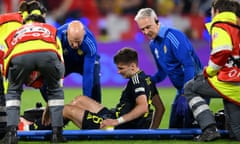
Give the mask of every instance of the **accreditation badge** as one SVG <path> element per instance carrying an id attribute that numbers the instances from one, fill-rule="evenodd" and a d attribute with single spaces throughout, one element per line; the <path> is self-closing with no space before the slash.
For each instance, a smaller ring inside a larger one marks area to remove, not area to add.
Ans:
<path id="1" fill-rule="evenodd" d="M 79 56 L 83 55 L 83 51 L 80 49 L 77 50 L 78 55 L 81 55 Z"/>

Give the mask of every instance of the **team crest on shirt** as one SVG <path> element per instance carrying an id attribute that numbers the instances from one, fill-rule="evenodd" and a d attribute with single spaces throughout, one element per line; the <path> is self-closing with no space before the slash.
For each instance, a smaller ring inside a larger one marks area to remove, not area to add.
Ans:
<path id="1" fill-rule="evenodd" d="M 167 47 L 168 46 L 164 45 L 164 52 L 166 55 L 167 51 Z"/>
<path id="2" fill-rule="evenodd" d="M 79 56 L 83 55 L 83 51 L 80 49 L 77 50 L 78 55 L 81 55 Z"/>

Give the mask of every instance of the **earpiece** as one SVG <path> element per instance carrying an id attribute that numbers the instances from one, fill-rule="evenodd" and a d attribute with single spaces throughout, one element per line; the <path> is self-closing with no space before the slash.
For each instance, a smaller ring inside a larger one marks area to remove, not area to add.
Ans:
<path id="1" fill-rule="evenodd" d="M 155 23 L 158 24 L 159 22 L 159 20 L 157 19 L 155 19 Z"/>

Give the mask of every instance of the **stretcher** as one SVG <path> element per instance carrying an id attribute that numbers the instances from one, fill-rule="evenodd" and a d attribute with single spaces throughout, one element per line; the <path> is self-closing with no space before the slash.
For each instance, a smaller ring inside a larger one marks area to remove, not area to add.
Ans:
<path id="1" fill-rule="evenodd" d="M 123 130 L 65 130 L 64 129 L 63 134 L 68 140 L 72 140 L 95 139 L 190 139 L 197 135 L 201 134 L 201 129 L 137 129 L 139 130 L 133 129 L 127 129 Z M 51 130 L 31 130 L 29 131 L 18 131 L 18 135 L 20 139 L 31 140 L 44 140 L 48 138 L 51 133 Z M 226 130 L 220 130 L 220 134 L 223 136 L 228 135 L 228 131 Z"/>

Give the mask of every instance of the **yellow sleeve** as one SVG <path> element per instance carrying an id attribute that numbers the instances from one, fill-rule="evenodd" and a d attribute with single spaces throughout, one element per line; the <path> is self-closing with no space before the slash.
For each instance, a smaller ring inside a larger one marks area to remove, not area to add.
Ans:
<path id="1" fill-rule="evenodd" d="M 216 27 L 213 27 L 211 36 L 212 38 L 212 51 L 215 51 L 215 49 L 223 48 L 227 48 L 227 47 L 231 48 L 233 47 L 231 38 L 230 36 L 224 29 Z"/>
<path id="2" fill-rule="evenodd" d="M 215 58 L 212 55 L 223 50 L 232 50 L 233 46 L 232 44 L 232 40 L 230 36 L 224 29 L 216 27 L 215 26 L 212 30 L 212 36 L 211 34 L 212 40 L 212 47 L 210 59 L 207 67 L 206 70 L 207 73 L 210 77 L 216 75 L 218 71 L 220 68 L 220 66 L 218 66 L 211 61 L 211 60 Z M 217 67 L 219 68 L 216 68 Z"/>

